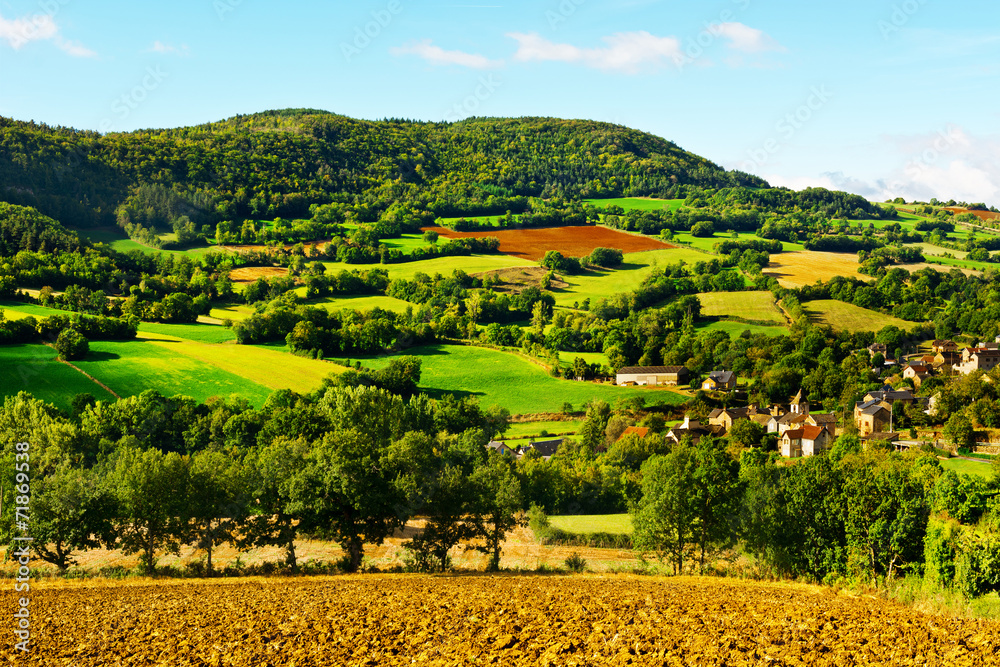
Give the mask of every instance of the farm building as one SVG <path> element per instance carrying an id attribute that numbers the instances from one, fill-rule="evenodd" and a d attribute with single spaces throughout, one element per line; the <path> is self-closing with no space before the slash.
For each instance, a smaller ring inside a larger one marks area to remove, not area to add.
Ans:
<path id="1" fill-rule="evenodd" d="M 616 383 L 620 386 L 630 385 L 649 386 L 676 386 L 688 383 L 689 375 L 688 368 L 681 366 L 649 366 L 645 367 L 623 367 L 616 373 Z"/>
<path id="2" fill-rule="evenodd" d="M 902 375 L 904 379 L 908 378 L 912 380 L 915 387 L 919 387 L 926 378 L 930 376 L 932 369 L 926 365 L 920 364 L 909 364 L 904 370 Z"/>
<path id="3" fill-rule="evenodd" d="M 486 446 L 487 449 L 503 454 L 518 457 L 521 450 L 513 448 L 501 441 L 491 441 Z"/>
<path id="4" fill-rule="evenodd" d="M 730 391 L 736 388 L 737 382 L 737 377 L 735 373 L 731 371 L 712 371 L 702 383 L 702 389 L 706 391 Z"/>

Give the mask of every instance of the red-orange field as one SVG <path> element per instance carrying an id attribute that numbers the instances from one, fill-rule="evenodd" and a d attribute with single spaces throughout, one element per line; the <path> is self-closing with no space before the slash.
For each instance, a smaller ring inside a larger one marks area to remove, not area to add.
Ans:
<path id="1" fill-rule="evenodd" d="M 529 229 L 481 230 L 470 232 L 458 232 L 442 227 L 425 228 L 436 232 L 444 238 L 495 237 L 500 241 L 500 252 L 533 261 L 541 260 L 548 250 L 557 250 L 565 256 L 578 257 L 589 255 L 592 250 L 599 247 L 618 249 L 626 253 L 673 248 L 677 247 L 648 237 L 626 233 L 603 227 L 587 225 Z"/>
<path id="2" fill-rule="evenodd" d="M 996 213 L 991 211 L 973 210 L 955 207 L 950 207 L 945 209 L 957 215 L 965 213 L 970 213 L 985 221 L 994 221 L 1000 218 L 1000 213 Z"/>

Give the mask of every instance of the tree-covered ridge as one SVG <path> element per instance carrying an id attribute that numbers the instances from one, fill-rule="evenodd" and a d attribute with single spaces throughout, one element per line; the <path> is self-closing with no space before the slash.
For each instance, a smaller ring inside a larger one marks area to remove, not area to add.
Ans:
<path id="1" fill-rule="evenodd" d="M 336 203 L 366 204 L 378 213 L 397 200 L 441 214 L 523 210 L 529 197 L 644 196 L 686 196 L 686 186 L 718 188 L 767 185 L 759 179 L 739 172 L 730 172 L 653 135 L 605 123 L 544 118 L 495 119 L 477 118 L 449 124 L 391 120 L 370 122 L 306 109 L 248 115 L 194 127 L 103 135 L 0 118 L 0 199 L 33 207 L 67 224 L 83 226 L 114 223 L 115 211 L 143 186 L 156 185 L 170 188 L 201 208 L 207 222 L 245 218 L 306 217 L 312 204 Z"/>

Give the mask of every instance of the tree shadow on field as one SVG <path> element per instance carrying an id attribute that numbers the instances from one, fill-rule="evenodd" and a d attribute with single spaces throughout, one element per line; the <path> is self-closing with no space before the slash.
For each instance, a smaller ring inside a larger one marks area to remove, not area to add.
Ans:
<path id="1" fill-rule="evenodd" d="M 420 387 L 420 392 L 427 394 L 431 399 L 439 400 L 447 395 L 451 395 L 459 399 L 474 397 L 480 397 L 485 396 L 485 392 L 479 392 L 460 390 L 447 390 L 436 388 Z"/>
<path id="2" fill-rule="evenodd" d="M 83 360 L 88 361 L 96 361 L 94 362 L 108 361 L 121 359 L 120 354 L 110 352 L 90 351 Z"/>

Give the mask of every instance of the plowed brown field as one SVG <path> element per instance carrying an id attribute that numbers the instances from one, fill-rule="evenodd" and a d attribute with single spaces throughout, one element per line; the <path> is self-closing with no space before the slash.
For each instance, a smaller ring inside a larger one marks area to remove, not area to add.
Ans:
<path id="1" fill-rule="evenodd" d="M 283 277 L 288 275 L 288 269 L 279 267 L 245 267 L 232 270 L 229 275 L 230 279 L 235 283 L 251 283 L 260 278 L 266 278 Z"/>
<path id="2" fill-rule="evenodd" d="M 677 247 L 644 236 L 622 232 L 604 227 L 586 225 L 549 228 L 480 230 L 472 232 L 458 232 L 442 227 L 430 227 L 424 229 L 435 231 L 443 238 L 496 237 L 500 242 L 499 252 L 534 261 L 540 260 L 548 250 L 557 250 L 565 256 L 578 257 L 586 256 L 597 247 L 616 248 L 626 253 L 665 249 Z"/>
<path id="3" fill-rule="evenodd" d="M 81 584 L 64 583 L 32 593 L 34 643 L 28 656 L 15 656 L 9 639 L 5 649 L 8 663 L 75 666 L 122 665 L 506 665 L 946 665 L 953 666 L 998 664 L 1000 623 L 931 617 L 882 600 L 843 596 L 819 587 L 691 578 L 598 577 L 365 575 L 349 577 Z M 14 592 L 3 593 L 5 609 L 14 609 Z"/>

